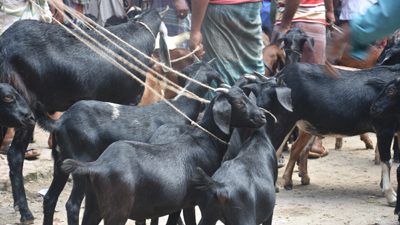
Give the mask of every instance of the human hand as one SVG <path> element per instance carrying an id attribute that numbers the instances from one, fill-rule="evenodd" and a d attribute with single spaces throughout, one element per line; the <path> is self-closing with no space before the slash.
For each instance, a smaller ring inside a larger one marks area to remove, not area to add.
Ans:
<path id="1" fill-rule="evenodd" d="M 350 30 L 348 25 L 346 24 L 345 24 L 341 26 L 340 32 L 334 32 L 334 35 L 332 35 L 332 39 L 331 43 L 333 43 L 332 46 L 326 49 L 326 53 L 327 59 L 329 62 L 334 64 L 336 61 L 342 57 L 343 52 L 350 41 Z"/>
<path id="2" fill-rule="evenodd" d="M 334 24 L 336 21 L 335 17 L 334 12 L 328 11 L 326 13 L 326 20 L 328 24 Z"/>
<path id="3" fill-rule="evenodd" d="M 194 49 L 199 48 L 195 53 L 197 57 L 201 58 L 204 56 L 205 52 L 203 48 L 202 41 L 202 36 L 201 32 L 194 32 L 192 31 L 190 35 L 189 44 L 189 46 L 191 50 L 196 50 Z"/>
<path id="4" fill-rule="evenodd" d="M 186 1 L 187 0 L 174 0 L 174 4 L 176 12 L 176 14 L 178 18 L 183 19 L 188 15 L 189 11 L 189 7 Z"/>

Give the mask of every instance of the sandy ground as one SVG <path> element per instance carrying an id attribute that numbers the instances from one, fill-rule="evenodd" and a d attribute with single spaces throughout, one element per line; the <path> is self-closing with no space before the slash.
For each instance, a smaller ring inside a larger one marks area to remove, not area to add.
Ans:
<path id="1" fill-rule="evenodd" d="M 379 187 L 380 175 L 380 166 L 374 165 L 372 160 L 374 155 L 372 150 L 365 150 L 364 145 L 358 137 L 344 138 L 343 150 L 334 150 L 334 138 L 324 138 L 324 145 L 330 150 L 330 154 L 326 157 L 309 161 L 309 172 L 311 179 L 311 184 L 307 186 L 302 186 L 296 172 L 293 177 L 294 187 L 292 191 L 288 191 L 281 188 L 278 194 L 274 215 L 274 225 L 295 225 L 312 224 L 337 225 L 341 224 L 352 225 L 385 225 L 398 224 L 397 219 L 393 214 L 393 208 L 388 207 Z M 52 164 L 50 150 L 46 149 L 47 143 L 47 134 L 37 128 L 35 136 L 36 141 L 33 145 L 42 149 L 42 154 L 38 160 L 24 162 L 24 174 L 29 205 L 36 219 L 34 225 L 42 224 L 42 197 L 38 194 L 39 190 L 47 188 L 51 182 Z M 10 184 L 8 178 L 8 169 L 6 157 L 0 155 L 0 225 L 11 224 L 19 224 L 19 214 L 14 211 Z M 64 206 L 71 188 L 70 181 L 62 194 L 57 205 L 54 224 L 59 225 L 67 224 Z M 280 169 L 278 184 L 281 187 L 283 169 Z M 395 178 L 395 169 L 398 164 L 394 164 L 391 176 Z M 127 224 L 135 224 L 130 220 Z M 159 224 L 165 224 L 164 219 Z"/>

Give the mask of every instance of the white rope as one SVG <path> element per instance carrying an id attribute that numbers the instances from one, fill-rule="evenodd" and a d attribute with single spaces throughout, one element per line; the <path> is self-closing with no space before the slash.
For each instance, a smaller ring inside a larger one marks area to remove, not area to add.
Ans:
<path id="1" fill-rule="evenodd" d="M 123 61 L 127 61 L 123 58 L 112 51 L 103 46 L 96 40 L 91 37 L 83 31 L 83 30 L 73 23 L 71 23 L 73 27 L 84 35 L 88 40 L 83 39 L 79 35 L 72 31 L 63 24 L 57 20 L 55 20 L 58 24 L 75 37 L 82 42 L 96 53 L 107 60 L 122 71 L 144 86 L 146 85 L 142 80 L 138 78 L 109 55 L 104 53 L 109 53 L 117 59 Z M 171 107 L 185 118 L 191 122 L 191 124 L 197 127 L 211 136 L 222 143 L 228 145 L 228 143 L 201 126 L 196 122 L 191 119 L 170 102 L 167 100 L 151 87 L 147 86 L 157 97 L 160 97 L 165 103 Z M 145 74 L 145 71 L 139 68 L 137 72 Z M 69 22 L 72 22 L 68 17 Z M 37 4 L 31 0 L 32 3 Z M 91 43 L 87 40 L 93 41 Z M 40 8 L 42 12 L 43 8 Z"/>
<path id="2" fill-rule="evenodd" d="M 111 43 L 124 53 L 130 58 L 146 69 L 150 71 L 150 72 L 158 77 L 158 79 L 151 76 L 150 79 L 156 81 L 162 80 L 167 83 L 166 88 L 176 93 L 199 101 L 203 103 L 209 103 L 209 101 L 202 98 L 187 90 L 185 90 L 186 94 L 182 92 L 182 87 L 167 79 L 161 74 L 156 71 L 141 61 L 121 47 L 95 28 L 92 24 L 86 21 L 83 21 L 86 27 L 87 27 L 94 31 Z M 66 6 L 61 11 L 57 4 L 53 6 L 57 8 L 57 10 L 63 12 L 64 10 L 79 17 L 78 19 L 86 19 L 82 17 L 81 14 L 77 13 L 72 9 Z M 133 69 L 137 67 L 126 60 L 124 63 Z M 145 28 L 151 32 L 150 28 L 146 24 Z M 193 80 L 197 83 L 203 84 L 195 80 Z M 70 19 L 66 16 L 67 20 Z M 65 16 L 65 13 L 61 13 Z M 142 26 L 145 23 L 141 23 Z M 126 44 L 130 46 L 127 42 Z M 138 49 L 137 51 L 141 53 Z M 95 21 L 90 21 L 93 22 Z M 194 79 L 189 79 L 192 80 Z"/>
<path id="3" fill-rule="evenodd" d="M 198 81 L 189 77 L 186 75 L 167 66 L 148 56 L 147 55 L 128 43 L 123 40 L 108 30 L 100 26 L 99 27 L 101 31 L 102 31 L 124 44 L 141 55 L 145 58 L 167 70 L 175 74 L 193 82 L 199 85 L 211 90 L 215 92 L 215 88 L 213 88 Z M 65 10 L 73 16 L 81 20 L 86 23 L 91 24 L 96 24 L 94 21 L 78 12 L 65 5 L 59 6 L 58 5 L 53 3 L 54 1 L 55 0 L 50 0 L 55 7 L 60 7 L 64 10 Z M 104 34 L 100 32 L 95 28 L 94 28 L 96 32 L 97 32 L 102 36 L 108 40 L 109 40 Z"/>
<path id="4" fill-rule="evenodd" d="M 186 55 L 176 59 L 172 60 L 171 59 L 171 63 L 174 63 L 185 59 L 195 54 L 200 48 L 198 45 L 195 49 Z"/>

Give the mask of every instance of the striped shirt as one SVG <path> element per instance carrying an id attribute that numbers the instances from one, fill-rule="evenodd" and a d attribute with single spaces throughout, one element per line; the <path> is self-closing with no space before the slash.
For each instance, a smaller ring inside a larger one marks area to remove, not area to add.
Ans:
<path id="1" fill-rule="evenodd" d="M 300 0 L 300 4 L 292 20 L 292 22 L 302 22 L 317 23 L 326 25 L 326 18 L 325 14 L 326 10 L 324 2 L 324 0 Z M 283 14 L 285 7 L 285 0 L 277 0 L 276 24 L 280 24 L 282 19 Z"/>
<path id="2" fill-rule="evenodd" d="M 259 2 L 262 0 L 209 0 L 209 4 L 215 4 L 222 5 L 227 4 L 225 5 L 232 4 L 237 4 L 248 3 L 255 2 Z"/>

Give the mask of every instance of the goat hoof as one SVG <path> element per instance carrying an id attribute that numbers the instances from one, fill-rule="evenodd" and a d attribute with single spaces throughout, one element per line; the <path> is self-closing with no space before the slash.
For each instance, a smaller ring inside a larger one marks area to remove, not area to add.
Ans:
<path id="1" fill-rule="evenodd" d="M 279 193 L 280 192 L 279 187 L 276 186 L 275 189 L 275 193 Z"/>
<path id="2" fill-rule="evenodd" d="M 25 218 L 21 218 L 21 220 L 20 220 L 22 225 L 25 225 L 34 224 L 34 217 L 31 215 L 30 215 Z"/>
<path id="3" fill-rule="evenodd" d="M 308 176 L 304 176 L 303 178 L 302 176 L 301 183 L 303 185 L 309 185 L 310 183 L 310 178 Z"/>
<path id="4" fill-rule="evenodd" d="M 291 184 L 287 184 L 289 185 L 284 185 L 285 190 L 292 190 L 293 189 L 293 185 Z"/>

